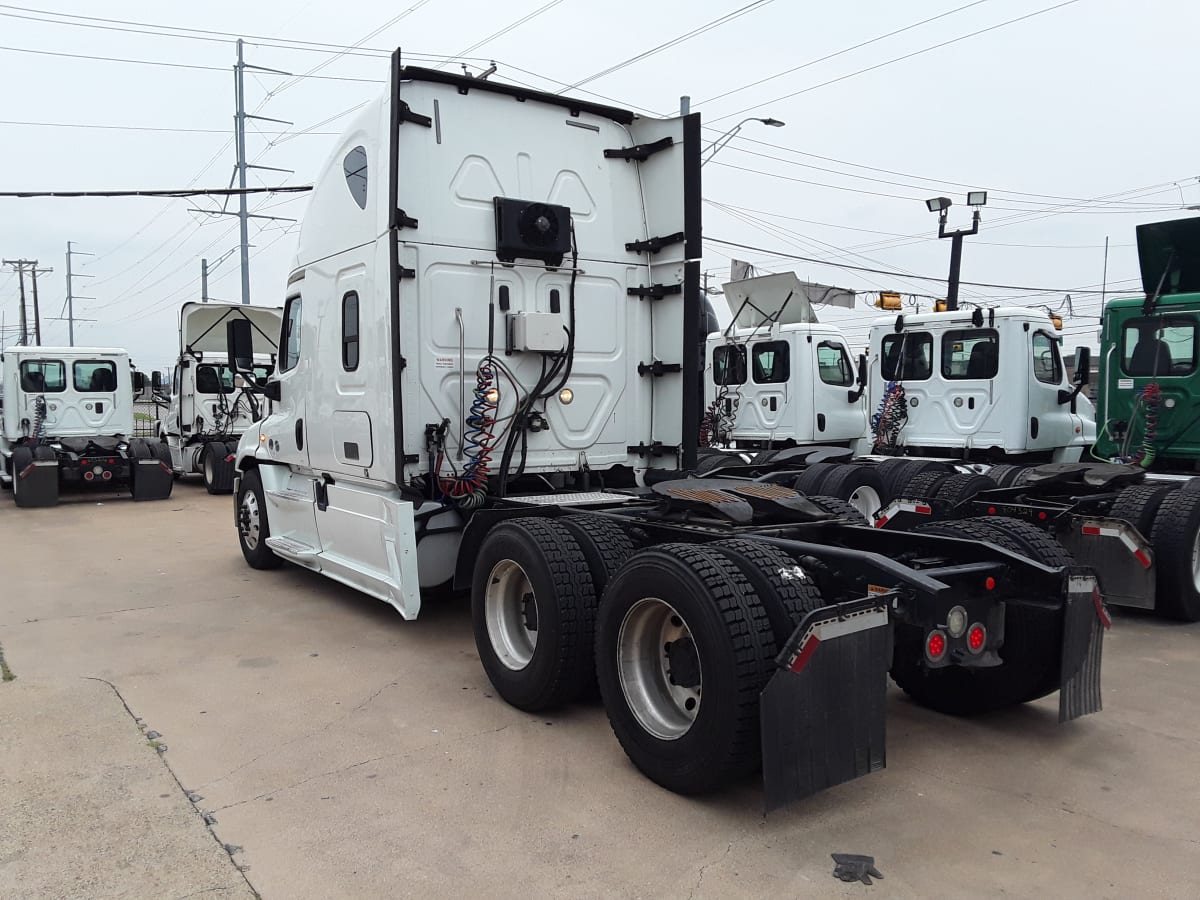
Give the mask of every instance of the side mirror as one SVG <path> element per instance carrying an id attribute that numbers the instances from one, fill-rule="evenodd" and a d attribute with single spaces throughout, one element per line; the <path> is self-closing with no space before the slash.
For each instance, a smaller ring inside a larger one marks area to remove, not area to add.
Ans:
<path id="1" fill-rule="evenodd" d="M 152 393 L 162 393 L 163 383 L 162 371 L 157 370 L 152 372 L 151 377 L 151 383 Z"/>
<path id="2" fill-rule="evenodd" d="M 280 401 L 281 397 L 281 383 L 278 381 L 268 381 L 262 388 L 262 394 L 269 399 L 276 402 Z"/>
<path id="3" fill-rule="evenodd" d="M 239 316 L 230 320 L 227 324 L 227 342 L 228 362 L 230 369 L 234 372 L 251 372 L 253 368 L 253 341 L 252 326 L 249 320 Z"/>
<path id="4" fill-rule="evenodd" d="M 1076 348 L 1075 359 L 1075 365 L 1074 382 L 1079 385 L 1085 385 L 1089 383 L 1090 379 L 1091 349 L 1088 345 Z"/>
<path id="5" fill-rule="evenodd" d="M 857 403 L 861 398 L 866 388 L 868 380 L 868 365 L 867 358 L 865 353 L 860 353 L 858 359 L 856 389 L 848 390 L 848 403 Z"/>
<path id="6" fill-rule="evenodd" d="M 145 391 L 145 373 L 135 370 L 131 374 L 134 393 L 139 395 Z"/>

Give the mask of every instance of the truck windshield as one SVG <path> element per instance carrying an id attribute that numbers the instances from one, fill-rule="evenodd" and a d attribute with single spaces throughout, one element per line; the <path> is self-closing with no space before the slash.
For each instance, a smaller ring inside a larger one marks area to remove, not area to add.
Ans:
<path id="1" fill-rule="evenodd" d="M 1196 319 L 1191 316 L 1157 316 L 1132 319 L 1125 323 L 1122 335 L 1122 367 L 1126 375 L 1144 377 L 1189 375 L 1196 370 Z"/>
<path id="2" fill-rule="evenodd" d="M 234 372 L 225 364 L 204 364 L 197 367 L 196 374 L 196 392 L 202 394 L 230 394 L 235 391 L 234 378 Z M 253 370 L 256 379 L 266 379 L 274 370 L 268 366 L 255 366 Z"/>
<path id="3" fill-rule="evenodd" d="M 28 393 L 62 392 L 66 390 L 65 366 L 63 362 L 55 360 L 29 360 L 21 362 L 20 369 L 21 390 Z"/>
<path id="4" fill-rule="evenodd" d="M 933 341 L 930 333 L 920 332 L 907 332 L 889 335 L 883 339 L 881 346 L 882 368 L 882 376 L 885 381 L 919 380 L 929 379 L 932 373 Z"/>

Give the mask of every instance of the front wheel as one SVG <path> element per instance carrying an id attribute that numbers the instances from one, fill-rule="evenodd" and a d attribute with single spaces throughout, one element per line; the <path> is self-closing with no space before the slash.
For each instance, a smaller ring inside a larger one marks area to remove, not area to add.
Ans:
<path id="1" fill-rule="evenodd" d="M 270 534 L 267 518 L 265 498 L 260 474 L 254 468 L 243 474 L 238 492 L 236 505 L 239 542 L 245 559 L 250 566 L 257 569 L 273 569 L 279 567 L 283 561 L 264 543 Z"/>

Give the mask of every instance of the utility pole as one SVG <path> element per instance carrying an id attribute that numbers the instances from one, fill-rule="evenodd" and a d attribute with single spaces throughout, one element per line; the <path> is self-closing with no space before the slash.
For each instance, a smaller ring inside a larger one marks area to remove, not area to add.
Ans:
<path id="1" fill-rule="evenodd" d="M 201 302 L 208 302 L 208 260 L 205 258 L 201 258 Z"/>
<path id="2" fill-rule="evenodd" d="M 21 259 L 17 260 L 10 260 L 4 259 L 3 265 L 8 266 L 16 272 L 19 280 L 20 302 L 19 319 L 20 323 L 19 328 L 20 334 L 19 345 L 27 345 L 29 339 L 24 276 L 26 269 L 36 269 L 37 261 Z"/>
<path id="3" fill-rule="evenodd" d="M 239 214 L 241 279 L 241 303 L 250 304 L 249 280 L 248 231 L 248 216 L 246 188 L 246 168 L 245 129 L 244 78 L 243 41 L 239 38 L 237 42 L 237 57 L 235 87 L 236 111 L 236 137 L 237 171 L 239 190 Z"/>
<path id="4" fill-rule="evenodd" d="M 95 299 L 93 298 L 75 296 L 73 290 L 73 277 L 95 277 L 92 275 L 72 272 L 72 256 L 77 255 L 95 256 L 94 254 L 81 251 L 74 251 L 72 247 L 72 241 L 68 241 L 66 256 L 66 307 L 69 337 L 69 346 L 74 347 L 74 329 L 75 319 L 73 305 L 74 299 Z"/>
<path id="5" fill-rule="evenodd" d="M 35 261 L 31 270 L 32 282 L 32 293 L 34 317 L 34 327 L 35 341 L 37 345 L 42 345 L 42 336 L 40 328 L 40 313 L 38 293 L 37 278 L 38 274 L 48 274 L 53 272 L 52 268 L 39 269 Z"/>

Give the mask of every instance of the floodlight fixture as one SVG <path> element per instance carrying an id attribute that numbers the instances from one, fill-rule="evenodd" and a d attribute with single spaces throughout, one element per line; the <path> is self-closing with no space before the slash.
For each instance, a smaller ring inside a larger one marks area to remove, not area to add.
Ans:
<path id="1" fill-rule="evenodd" d="M 981 207 L 986 205 L 987 199 L 987 191 L 970 191 L 967 195 L 967 205 L 974 207 Z"/>
<path id="2" fill-rule="evenodd" d="M 926 201 L 927 209 L 931 212 L 943 212 L 949 208 L 952 204 L 951 198 L 943 197 L 936 197 Z"/>

